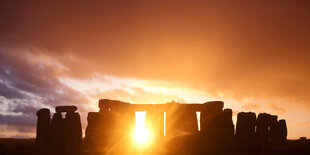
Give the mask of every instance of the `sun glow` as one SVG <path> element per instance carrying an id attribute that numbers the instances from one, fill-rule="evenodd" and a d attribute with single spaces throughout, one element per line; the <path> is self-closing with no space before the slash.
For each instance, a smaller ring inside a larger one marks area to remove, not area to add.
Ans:
<path id="1" fill-rule="evenodd" d="M 136 145 L 140 147 L 143 146 L 144 146 L 150 143 L 150 130 L 147 129 L 145 121 L 146 112 L 140 111 L 142 112 L 135 112 L 136 118 L 136 123 L 134 135 L 134 141 Z"/>

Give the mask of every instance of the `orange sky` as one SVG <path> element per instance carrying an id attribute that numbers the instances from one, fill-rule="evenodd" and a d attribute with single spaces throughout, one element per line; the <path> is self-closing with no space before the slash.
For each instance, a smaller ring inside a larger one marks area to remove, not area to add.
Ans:
<path id="1" fill-rule="evenodd" d="M 42 2 L 9 0 L 0 2 L 0 52 L 0 137 L 22 137 L 33 136 L 35 121 L 34 111 L 43 107 L 51 108 L 57 105 L 68 104 L 77 104 L 85 127 L 87 111 L 97 111 L 97 99 L 102 98 L 118 99 L 135 103 L 161 103 L 173 100 L 185 102 L 203 102 L 211 100 L 225 100 L 225 107 L 234 109 L 234 116 L 239 111 L 269 112 L 287 120 L 290 138 L 297 138 L 301 136 L 310 136 L 310 95 L 310 73 L 308 67 L 310 63 L 310 2 L 301 0 L 293 1 L 287 0 L 263 1 L 183 1 L 127 1 L 123 0 L 88 2 L 84 1 L 46 1 Z"/>

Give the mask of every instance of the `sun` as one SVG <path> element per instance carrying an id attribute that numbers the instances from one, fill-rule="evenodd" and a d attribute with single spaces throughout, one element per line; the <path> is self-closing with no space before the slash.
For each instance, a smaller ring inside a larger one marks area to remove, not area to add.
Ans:
<path id="1" fill-rule="evenodd" d="M 144 111 L 140 111 L 142 112 L 135 112 L 136 118 L 136 122 L 134 134 L 134 142 L 136 146 L 140 147 L 144 147 L 150 143 L 151 135 L 150 130 L 146 128 L 145 121 L 146 112 Z"/>

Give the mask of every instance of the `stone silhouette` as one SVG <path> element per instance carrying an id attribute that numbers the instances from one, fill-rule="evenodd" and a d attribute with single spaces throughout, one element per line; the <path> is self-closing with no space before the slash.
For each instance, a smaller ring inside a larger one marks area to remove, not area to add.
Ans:
<path id="1" fill-rule="evenodd" d="M 197 133 L 198 131 L 198 127 L 196 113 L 197 112 L 192 109 L 186 107 L 174 102 L 170 103 L 168 103 L 168 107 L 166 116 L 166 120 L 167 128 L 166 133 L 168 137 L 172 137 L 181 136 L 185 134 L 190 134 Z"/>
<path id="2" fill-rule="evenodd" d="M 236 135 L 236 140 L 240 149 L 246 150 L 250 150 L 254 149 L 255 145 L 255 133 L 256 121 L 256 117 L 255 113 L 251 112 L 239 112 L 237 116 Z"/>
<path id="3" fill-rule="evenodd" d="M 205 153 L 211 150 L 224 152 L 231 151 L 255 151 L 273 149 L 280 149 L 286 146 L 287 132 L 286 121 L 282 119 L 278 121 L 278 116 L 265 113 L 260 113 L 256 119 L 256 114 L 252 112 L 239 112 L 237 116 L 236 132 L 235 126 L 232 120 L 233 111 L 230 109 L 223 109 L 224 105 L 223 101 L 213 101 L 200 104 L 185 104 L 173 102 L 165 104 L 131 104 L 115 100 L 101 99 L 98 105 L 100 109 L 99 112 L 89 112 L 87 118 L 88 123 L 85 132 L 85 138 L 82 145 L 82 131 L 80 115 L 76 112 L 77 106 L 59 106 L 55 108 L 56 112 L 50 120 L 50 111 L 47 109 L 42 109 L 37 112 L 38 119 L 37 126 L 37 135 L 36 144 L 39 151 L 50 150 L 54 153 L 71 153 L 83 150 L 91 154 L 98 152 L 109 154 L 133 153 L 132 150 L 125 150 L 131 147 L 130 142 L 132 139 L 132 135 L 135 129 L 135 111 L 146 111 L 146 116 L 145 120 L 147 128 L 153 131 L 153 148 L 163 147 L 174 150 L 175 153 L 184 151 L 201 153 Z M 200 122 L 197 121 L 196 112 L 200 112 Z M 200 124 L 200 132 L 198 129 L 198 124 Z M 166 112 L 166 118 L 163 117 Z M 166 136 L 163 135 L 166 130 Z"/>
<path id="4" fill-rule="evenodd" d="M 36 146 L 41 150 L 47 150 L 50 144 L 50 113 L 49 109 L 44 108 L 37 111 L 37 116 L 38 118 L 37 123 L 37 127 L 36 136 L 37 134 L 36 142 Z"/>
<path id="5" fill-rule="evenodd" d="M 50 120 L 50 113 L 48 109 L 42 109 L 37 112 L 38 119 L 37 132 L 37 147 L 42 148 L 44 143 L 45 150 L 49 150 L 54 153 L 69 152 L 75 152 L 81 147 L 82 143 L 82 129 L 81 124 L 80 117 L 79 113 L 75 112 L 78 108 L 75 106 L 58 106 L 55 110 L 56 112 Z M 65 113 L 65 118 L 62 117 L 62 113 Z"/>
<path id="6" fill-rule="evenodd" d="M 277 127 L 277 134 L 278 132 L 277 137 L 277 139 L 280 146 L 284 146 L 286 142 L 287 138 L 287 128 L 286 121 L 284 119 L 280 119 L 282 120 L 279 120 Z"/>
<path id="7" fill-rule="evenodd" d="M 270 140 L 271 144 L 275 146 L 276 145 L 278 144 L 278 116 L 274 115 L 270 115 L 270 124 L 269 128 L 270 132 Z"/>
<path id="8" fill-rule="evenodd" d="M 220 133 L 219 138 L 218 136 L 220 142 L 223 149 L 231 149 L 233 144 L 234 136 L 234 125 L 232 119 L 232 110 L 230 109 L 224 109 L 224 110 L 220 115 L 219 122 L 221 122 L 219 126 Z"/>
<path id="9" fill-rule="evenodd" d="M 205 133 L 203 134 L 207 134 L 211 135 L 217 132 L 217 120 L 216 120 L 218 115 L 222 112 L 222 109 L 224 105 L 224 103 L 220 101 L 212 101 L 214 102 L 208 102 L 203 104 L 207 105 L 201 109 L 200 124 L 201 128 L 201 132 Z"/>
<path id="10" fill-rule="evenodd" d="M 53 151 L 58 152 L 63 151 L 65 146 L 64 147 L 65 143 L 63 142 L 65 142 L 64 137 L 65 139 L 65 128 L 64 130 L 65 125 L 65 121 L 62 117 L 61 113 L 55 113 L 52 118 L 51 123 L 51 146 Z"/>
<path id="11" fill-rule="evenodd" d="M 103 99 L 99 101 L 99 108 L 100 108 L 99 112 L 90 112 L 87 117 L 88 123 L 85 134 L 85 142 L 89 150 L 95 150 L 104 152 L 109 153 L 116 151 L 120 148 L 127 144 L 125 144 L 130 138 L 131 131 L 134 129 L 135 115 L 134 111 L 128 110 L 129 103 L 122 102 L 114 100 Z"/>
<path id="12" fill-rule="evenodd" d="M 65 132 L 64 130 L 65 137 L 64 141 L 66 149 L 69 152 L 73 152 L 81 147 L 82 137 L 82 129 L 81 124 L 80 117 L 79 113 L 76 113 L 72 111 L 68 111 L 66 114 L 65 123 Z"/>
<path id="13" fill-rule="evenodd" d="M 105 149 L 104 146 L 106 146 L 113 141 L 111 137 L 112 137 L 114 133 L 115 122 L 115 118 L 116 116 L 112 114 L 113 113 L 109 111 L 103 112 L 101 110 L 100 114 L 99 112 L 92 112 L 88 113 L 88 118 L 87 116 L 88 124 L 85 134 L 85 141 L 87 145 L 90 149 L 94 149 L 98 148 Z"/>
<path id="14" fill-rule="evenodd" d="M 272 118 L 270 114 L 264 113 L 260 113 L 257 118 L 257 123 L 256 134 L 258 145 L 261 148 L 265 148 L 269 146 L 270 146 L 270 140 L 271 136 L 270 127 Z"/>

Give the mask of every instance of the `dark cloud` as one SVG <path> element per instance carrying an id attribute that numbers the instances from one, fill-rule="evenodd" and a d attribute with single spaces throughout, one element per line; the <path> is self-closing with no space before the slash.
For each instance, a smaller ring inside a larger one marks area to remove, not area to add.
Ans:
<path id="1" fill-rule="evenodd" d="M 21 97 L 21 92 L 28 93 L 28 95 L 24 95 L 24 99 L 28 99 L 28 100 L 39 97 L 42 99 L 41 103 L 43 104 L 55 106 L 56 105 L 66 105 L 76 103 L 74 104 L 84 103 L 88 101 L 78 92 L 61 83 L 58 78 L 57 74 L 57 70 L 61 70 L 61 69 L 34 61 L 26 57 L 27 52 L 18 53 L 16 49 L 9 49 L 12 51 L 16 52 L 16 54 L 9 53 L 3 50 L 0 53 L 0 66 L 4 66 L 6 71 L 2 71 L 0 76 L 6 85 L 9 85 L 11 89 L 16 91 L 7 91 L 6 87 L 1 87 L 0 92 L 5 92 L 7 93 L 2 95 L 7 98 L 12 98 L 14 95 L 16 98 Z M 18 55 L 20 54 L 24 54 L 24 56 Z M 33 59 L 36 58 L 34 54 Z M 74 98 L 71 96 L 75 96 Z"/>
<path id="2" fill-rule="evenodd" d="M 80 92 L 76 91 L 61 83 L 59 80 L 56 71 L 60 69 L 42 62 L 38 62 L 35 55 L 30 55 L 30 60 L 27 52 L 23 52 L 19 53 L 17 49 L 8 49 L 13 53 L 11 53 L 6 49 L 1 48 L 0 55 L 0 95 L 4 98 L 0 100 L 0 106 L 2 113 L 0 116 L 0 124 L 13 125 L 18 126 L 22 128 L 26 126 L 34 127 L 36 122 L 36 111 L 44 107 L 54 107 L 58 105 L 77 105 L 80 112 L 85 112 L 86 110 L 83 105 L 89 102 Z M 53 114 L 54 110 L 50 109 Z"/>
<path id="3" fill-rule="evenodd" d="M 38 109 L 38 107 L 33 104 L 29 103 L 23 103 L 17 102 L 12 110 L 12 112 L 17 113 L 21 113 L 25 115 L 31 115 L 35 116 L 36 113 Z"/>
<path id="4" fill-rule="evenodd" d="M 6 83 L 2 80 L 0 82 L 0 96 L 4 96 L 9 99 L 16 98 L 23 98 L 24 96 L 24 95 L 14 88 L 12 88 L 8 87 Z"/>
<path id="5" fill-rule="evenodd" d="M 1 124 L 13 125 L 20 126 L 35 126 L 36 122 L 36 118 L 30 115 L 4 115 L 0 114 L 0 120 Z M 33 114 L 34 116 L 36 115 L 34 114 Z"/>

